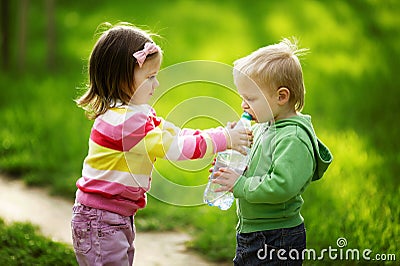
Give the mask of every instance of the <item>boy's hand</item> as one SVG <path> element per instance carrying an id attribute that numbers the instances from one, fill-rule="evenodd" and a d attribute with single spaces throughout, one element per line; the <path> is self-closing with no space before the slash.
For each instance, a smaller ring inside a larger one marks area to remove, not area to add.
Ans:
<path id="1" fill-rule="evenodd" d="M 221 187 L 216 189 L 215 188 L 215 192 L 219 192 L 228 191 L 233 192 L 233 188 L 236 181 L 240 176 L 240 174 L 239 174 L 232 169 L 223 167 L 216 172 L 214 174 L 215 179 L 212 180 L 213 183 L 216 183 L 221 185 Z"/>
<path id="2" fill-rule="evenodd" d="M 245 146 L 250 147 L 252 143 L 253 139 L 253 136 L 251 131 L 246 131 L 246 129 L 240 128 L 233 128 L 236 124 L 236 122 L 230 123 L 229 121 L 227 125 L 225 128 L 226 131 L 228 136 L 227 144 L 227 148 L 236 150 L 241 153 L 245 155 L 247 155 L 247 154 L 246 150 L 242 147 Z"/>

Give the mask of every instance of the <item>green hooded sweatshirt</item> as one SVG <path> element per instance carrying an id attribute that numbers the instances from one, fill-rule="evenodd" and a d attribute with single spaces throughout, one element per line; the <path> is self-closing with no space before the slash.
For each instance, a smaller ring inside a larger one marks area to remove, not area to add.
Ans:
<path id="1" fill-rule="evenodd" d="M 312 126 L 310 116 L 301 114 L 297 116 L 280 120 L 270 126 L 266 123 L 255 124 L 253 128 L 254 141 L 250 153 L 250 161 L 247 169 L 236 182 L 233 191 L 234 195 L 238 200 L 237 212 L 239 217 L 238 232 L 243 233 L 293 227 L 301 224 L 304 219 L 299 212 L 304 202 L 301 195 L 310 182 L 321 178 L 331 162 L 333 158 L 329 150 L 317 137 Z"/>

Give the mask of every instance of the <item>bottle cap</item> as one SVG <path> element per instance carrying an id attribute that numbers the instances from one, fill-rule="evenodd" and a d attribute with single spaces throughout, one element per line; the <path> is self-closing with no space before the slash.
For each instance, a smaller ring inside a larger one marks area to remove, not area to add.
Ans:
<path id="1" fill-rule="evenodd" d="M 240 117 L 243 118 L 244 118 L 248 120 L 253 120 L 253 117 L 248 113 L 247 112 L 243 112 L 242 116 Z"/>

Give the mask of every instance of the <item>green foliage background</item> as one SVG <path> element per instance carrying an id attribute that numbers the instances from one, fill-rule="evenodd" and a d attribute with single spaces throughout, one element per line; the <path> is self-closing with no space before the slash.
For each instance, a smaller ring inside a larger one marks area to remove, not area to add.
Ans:
<path id="1" fill-rule="evenodd" d="M 355 0 L 349 1 L 90 1 L 56 1 L 56 67 L 48 69 L 45 63 L 47 49 L 45 39 L 46 18 L 41 1 L 31 1 L 29 8 L 26 62 L 24 69 L 18 69 L 16 61 L 20 52 L 17 45 L 18 27 L 18 0 L 12 3 L 11 69 L 0 72 L 0 170 L 14 177 L 23 178 L 28 184 L 51 187 L 53 193 L 73 198 L 75 190 L 75 182 L 80 175 L 81 166 L 86 153 L 91 124 L 73 101 L 80 93 L 79 88 L 85 88 L 87 59 L 95 41 L 94 32 L 100 23 L 126 21 L 159 34 L 158 42 L 164 51 L 163 68 L 188 60 L 211 60 L 231 65 L 233 61 L 263 46 L 277 42 L 283 37 L 297 36 L 302 47 L 310 48 L 311 53 L 302 60 L 307 92 L 304 112 L 312 115 L 317 134 L 330 148 L 334 156 L 334 161 L 324 179 L 312 184 L 304 194 L 305 203 L 302 212 L 306 222 L 308 247 L 318 250 L 334 246 L 338 237 L 346 237 L 349 248 L 372 249 L 374 253 L 396 253 L 399 261 L 399 237 L 400 197 L 399 176 L 400 166 L 398 112 L 400 75 L 396 74 L 400 68 L 400 4 L 396 1 Z M 214 260 L 229 260 L 234 256 L 236 215 L 234 209 L 224 212 L 204 206 L 190 207 L 174 206 L 150 197 L 147 208 L 137 214 L 136 221 L 139 233 L 144 230 L 185 230 L 193 236 L 192 247 Z M 168 117 L 174 102 L 201 95 L 224 99 L 232 104 L 233 111 L 240 112 L 240 99 L 236 95 L 206 84 L 180 86 L 155 107 L 159 116 Z M 206 184 L 208 159 L 199 163 L 198 172 L 181 171 L 173 164 L 160 160 L 156 164 L 157 171 L 172 181 L 186 186 L 198 186 Z M 187 122 L 184 126 L 204 128 L 219 125 L 214 121 L 199 119 Z M 354 264 L 351 262 L 326 260 L 320 264 Z"/>
<path id="2" fill-rule="evenodd" d="M 76 265 L 76 260 L 73 250 L 65 244 L 53 242 L 49 239 L 44 237 L 37 233 L 37 228 L 29 224 L 17 222 L 7 226 L 1 218 L 0 220 L 0 261 L 1 265 L 6 265 L 10 266 L 17 265 L 48 265 L 69 266 Z"/>

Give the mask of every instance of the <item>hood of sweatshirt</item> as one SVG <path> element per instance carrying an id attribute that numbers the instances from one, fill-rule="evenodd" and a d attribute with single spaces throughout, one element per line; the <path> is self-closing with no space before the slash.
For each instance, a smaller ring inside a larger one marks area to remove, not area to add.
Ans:
<path id="1" fill-rule="evenodd" d="M 332 153 L 331 153 L 326 145 L 317 137 L 312 125 L 310 115 L 299 114 L 287 119 L 280 120 L 275 123 L 275 127 L 280 128 L 278 127 L 283 127 L 289 125 L 297 125 L 306 131 L 311 141 L 313 146 L 314 154 L 316 161 L 316 168 L 313 176 L 311 181 L 319 180 L 324 174 L 328 167 L 331 163 L 333 159 Z"/>

